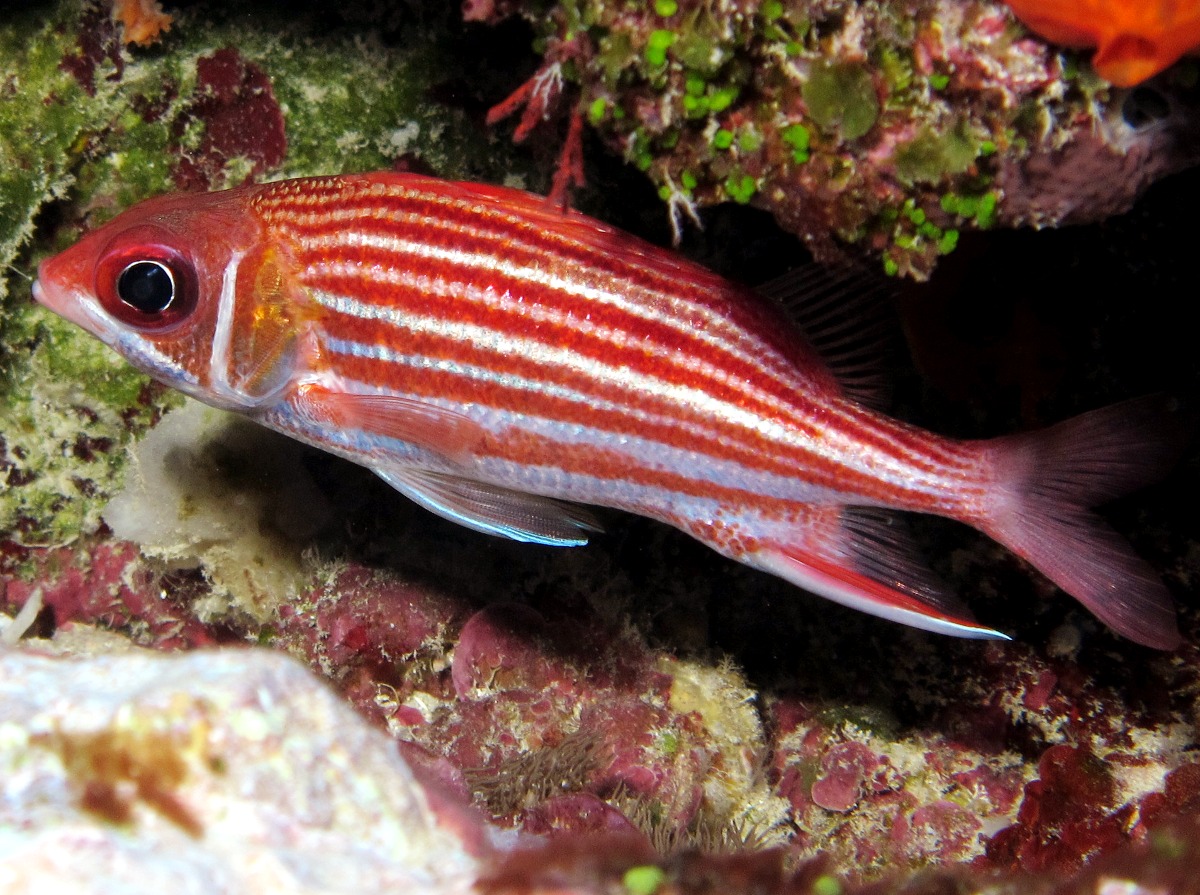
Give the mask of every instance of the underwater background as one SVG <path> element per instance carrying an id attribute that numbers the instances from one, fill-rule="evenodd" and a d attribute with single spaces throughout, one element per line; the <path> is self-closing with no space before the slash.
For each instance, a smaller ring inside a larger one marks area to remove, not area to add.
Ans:
<path id="1" fill-rule="evenodd" d="M 816 891 L 1200 891 L 1191 871 L 1200 852 L 1198 584 L 1200 459 L 1195 447 L 1162 483 L 1106 507 L 1106 516 L 1160 572 L 1177 600 L 1185 646 L 1167 655 L 1124 642 L 1002 548 L 952 522 L 912 520 L 929 562 L 987 624 L 1013 635 L 1013 643 L 962 642 L 865 617 L 723 559 L 680 533 L 643 519 L 605 511 L 605 533 L 581 550 L 559 550 L 491 539 L 430 516 L 363 470 L 177 396 L 31 301 L 35 265 L 137 200 L 166 191 L 217 189 L 256 179 L 393 168 L 568 194 L 574 206 L 753 284 L 811 260 L 849 259 L 895 283 L 894 415 L 946 435 L 976 438 L 1035 428 L 1126 397 L 1165 390 L 1188 401 L 1200 384 L 1194 327 L 1200 194 L 1200 65 L 1188 58 L 1140 87 L 1113 89 L 1089 69 L 1089 50 L 1066 52 L 1031 35 L 1001 4 L 974 2 L 587 2 L 172 4 L 169 25 L 148 3 L 0 3 L 0 602 L 11 617 L 1 662 L 0 890 L 73 879 L 85 891 L 141 891 L 177 878 L 208 891 L 352 891 L 368 885 L 420 886 L 427 891 Z M 500 829 L 541 835 L 535 855 L 508 852 Z M 338 699 L 279 655 L 288 654 L 331 685 Z"/>

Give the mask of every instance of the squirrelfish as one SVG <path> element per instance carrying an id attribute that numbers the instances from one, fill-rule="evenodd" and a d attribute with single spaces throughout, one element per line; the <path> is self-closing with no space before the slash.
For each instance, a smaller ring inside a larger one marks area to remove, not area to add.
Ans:
<path id="1" fill-rule="evenodd" d="M 1112 84 L 1124 87 L 1133 86 L 1164 70 L 1185 55 L 1200 49 L 1200 4 L 1195 0 L 1006 0 L 1015 15 L 1038 35 L 1056 43 L 1075 48 L 1097 48 L 1091 62 L 1097 73 Z"/>
<path id="2" fill-rule="evenodd" d="M 729 557 L 851 607 L 921 628 L 966 637 L 1003 638 L 929 581 L 893 524 L 892 510 L 940 514 L 973 525 L 1024 557 L 1118 632 L 1143 644 L 1169 649 L 1179 643 L 1172 602 L 1162 581 L 1089 507 L 1157 475 L 1169 452 L 1157 435 L 1164 401 L 1144 398 L 1086 414 L 1042 432 L 983 441 L 954 441 L 892 419 L 862 403 L 871 386 L 862 355 L 829 296 L 811 305 L 807 335 L 754 291 L 575 211 L 562 211 L 523 191 L 395 173 L 303 178 L 208 194 L 161 196 L 133 207 L 39 267 L 36 300 L 89 331 L 150 375 L 191 395 L 368 467 L 423 508 L 480 531 L 539 544 L 581 545 L 598 526 L 580 503 L 619 508 L 673 525 Z"/>

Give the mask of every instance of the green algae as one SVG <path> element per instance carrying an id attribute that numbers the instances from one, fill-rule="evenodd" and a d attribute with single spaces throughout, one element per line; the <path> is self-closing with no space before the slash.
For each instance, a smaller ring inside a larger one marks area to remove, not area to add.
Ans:
<path id="1" fill-rule="evenodd" d="M 800 123 L 795 123 L 783 128 L 780 132 L 781 140 L 792 149 L 792 158 L 795 164 L 802 164 L 810 159 L 811 135 L 809 129 Z"/>
<path id="2" fill-rule="evenodd" d="M 968 171 L 981 151 L 982 141 L 970 134 L 964 121 L 960 121 L 953 127 L 940 132 L 928 127 L 923 128 L 912 140 L 897 147 L 894 157 L 898 179 L 904 184 L 910 186 L 920 183 L 939 183 L 950 177 L 958 176 Z"/>
<path id="3" fill-rule="evenodd" d="M 535 50 L 564 74 L 559 110 L 580 109 L 605 142 L 668 194 L 667 211 L 676 226 L 679 206 L 674 185 L 685 169 L 697 177 L 690 207 L 745 200 L 772 212 L 782 227 L 802 236 L 822 257 L 831 258 L 837 243 L 856 245 L 898 275 L 924 280 L 958 241 L 945 231 L 977 228 L 980 219 L 936 220 L 943 233 L 910 228 L 894 234 L 887 212 L 910 198 L 931 212 L 945 191 L 974 194 L 999 186 L 995 223 L 1014 225 L 1041 214 L 1018 173 L 1073 142 L 1094 143 L 1115 172 L 1126 150 L 1109 151 L 1108 119 L 1119 113 L 1122 97 L 1087 68 L 1063 77 L 1060 52 L 1033 43 L 1014 21 L 997 34 L 993 29 L 1009 12 L 994 0 L 836 3 L 770 2 L 749 6 L 724 0 L 701 4 L 611 3 L 604 0 L 516 1 L 504 6 L 520 13 L 536 31 Z M 1172 138 L 1165 150 L 1153 154 L 1160 171 L 1176 170 L 1192 162 L 1192 144 Z M 1125 178 L 1114 177 L 1107 191 L 1137 193 Z M 549 126 L 541 132 L 553 147 L 558 138 Z M 1110 213 L 1099 201 L 1091 214 Z"/>
<path id="4" fill-rule="evenodd" d="M 660 67 L 666 64 L 668 51 L 678 38 L 676 34 L 670 30 L 660 29 L 651 33 L 644 51 L 644 57 L 649 66 Z"/>
<path id="5" fill-rule="evenodd" d="M 60 30 L 69 17 L 70 3 L 63 2 L 50 12 L 38 7 L 5 13 L 6 21 L 0 23 L 0 83 L 4 101 L 0 101 L 0 266 L 7 270 L 32 234 L 37 211 L 46 201 L 63 195 L 71 180 L 69 168 L 81 153 L 80 136 L 99 125 L 100 117 L 93 113 L 82 88 L 71 75 L 58 67 L 62 59 L 72 48 L 74 35 Z M 0 329 L 4 324 L 4 301 L 12 286 L 10 277 L 0 278 Z M 97 89 L 106 90 L 103 80 Z"/>
<path id="6" fill-rule="evenodd" d="M 625 891 L 631 895 L 654 895 L 662 886 L 666 880 L 665 871 L 654 865 L 640 865 L 627 869 L 622 878 L 622 884 Z"/>
<path id="7" fill-rule="evenodd" d="M 840 881 L 837 877 L 830 874 L 821 874 L 812 884 L 811 891 L 816 895 L 841 895 L 844 889 Z"/>
<path id="8" fill-rule="evenodd" d="M 851 62 L 821 61 L 814 66 L 802 89 L 802 95 L 812 119 L 825 131 L 839 131 L 845 140 L 854 140 L 867 134 L 878 119 L 880 108 L 872 77 L 862 64 Z"/>

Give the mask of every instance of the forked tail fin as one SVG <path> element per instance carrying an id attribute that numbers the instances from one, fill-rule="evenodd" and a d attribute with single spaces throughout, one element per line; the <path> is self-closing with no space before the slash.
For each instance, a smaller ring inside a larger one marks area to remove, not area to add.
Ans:
<path id="1" fill-rule="evenodd" d="M 1193 426 L 1187 414 L 1163 396 L 1147 396 L 1093 411 L 1038 432 L 999 438 L 986 444 L 993 461 L 996 489 L 978 527 L 1033 565 L 1115 631 L 1142 645 L 1172 650 L 1181 644 L 1172 598 L 1153 568 L 1136 554 L 1128 542 L 1088 509 L 1159 479 L 1180 454 Z"/>

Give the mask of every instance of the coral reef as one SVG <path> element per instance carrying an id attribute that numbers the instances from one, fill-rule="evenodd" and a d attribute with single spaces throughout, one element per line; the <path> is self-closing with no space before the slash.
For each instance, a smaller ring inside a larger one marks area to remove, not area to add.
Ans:
<path id="1" fill-rule="evenodd" d="M 69 887 L 74 892 L 143 893 L 174 886 L 184 891 L 332 893 L 362 891 L 364 887 L 409 887 L 435 895 L 557 892 L 580 895 L 618 891 L 636 895 L 696 895 L 710 891 L 816 895 L 898 892 L 1082 893 L 1105 892 L 1186 894 L 1200 891 L 1193 869 L 1200 853 L 1200 831 L 1193 816 L 1200 796 L 1198 765 L 1170 775 L 1164 797 L 1144 807 L 1142 823 L 1158 822 L 1154 829 L 1080 872 L 1052 863 L 1059 872 L 1038 878 L 1023 873 L 980 876 L 958 868 L 920 873 L 897 888 L 886 882 L 864 887 L 830 870 L 825 859 L 787 869 L 780 850 L 724 856 L 688 851 L 665 857 L 633 831 L 562 831 L 511 842 L 489 828 L 419 755 L 400 756 L 387 736 L 368 726 L 316 679 L 278 653 L 249 649 L 162 655 L 115 644 L 84 628 L 66 626 L 53 639 L 0 650 L 0 770 L 0 886 L 12 893 Z M 1100 767 L 1070 760 L 1065 749 L 1043 763 L 1044 797 L 1032 808 L 1063 845 L 1078 829 L 1064 824 L 1065 790 L 1104 788 L 1109 781 Z M 1188 812 L 1187 822 L 1163 823 L 1158 811 L 1168 798 Z M 928 818 L 920 821 L 945 837 L 948 824 Z M 1066 778 L 1083 774 L 1091 779 L 1067 785 Z"/>
<path id="2" fill-rule="evenodd" d="M 173 397 L 31 302 L 22 272 L 130 202 L 178 184 L 215 187 L 255 177 L 409 164 L 456 176 L 550 185 L 552 160 L 517 155 L 484 115 L 540 63 L 511 55 L 529 36 L 514 24 L 457 31 L 456 11 L 347 9 L 351 24 L 315 4 L 285 21 L 255 7 L 252 21 L 217 3 L 167 8 L 174 22 L 150 47 L 128 47 L 107 6 L 64 1 L 13 11 L 0 30 L 0 608 L 21 613 L 29 635 L 108 654 L 129 647 L 78 629 L 85 622 L 160 651 L 254 642 L 293 655 L 320 674 L 452 803 L 481 810 L 499 836 L 544 837 L 478 870 L 485 891 L 674 892 L 1188 892 L 1199 838 L 1190 823 L 1200 801 L 1196 724 L 1198 523 L 1185 496 L 1196 493 L 1200 466 L 1193 455 L 1167 484 L 1110 508 L 1113 524 L 1133 539 L 1179 597 L 1186 647 L 1165 657 L 1116 640 L 995 546 L 933 521 L 915 529 L 940 573 L 1015 644 L 960 643 L 855 615 L 713 555 L 677 532 L 614 513 L 586 551 L 503 543 L 434 519 L 361 470 Z M 1133 393 L 1200 384 L 1186 311 L 1200 284 L 1193 256 L 1196 171 L 1150 192 L 1134 211 L 1103 226 L 1035 233 L 968 232 L 988 223 L 1083 221 L 1119 210 L 1151 180 L 1186 161 L 1175 126 L 1189 121 L 1186 101 L 1186 62 L 1147 93 L 1111 91 L 1068 54 L 1031 42 L 997 5 L 972 3 L 934 29 L 934 3 L 915 3 L 901 33 L 884 4 L 817 4 L 805 30 L 790 5 L 768 3 L 722 20 L 723 3 L 555 4 L 542 37 L 557 63 L 527 95 L 531 124 L 565 103 L 656 180 L 680 220 L 701 204 L 732 198 L 736 207 L 706 210 L 704 232 L 682 229 L 687 249 L 736 277 L 763 280 L 803 252 L 750 208 L 795 187 L 775 212 L 818 247 L 849 241 L 892 260 L 898 273 L 938 272 L 898 303 L 918 370 L 897 370 L 899 416 L 963 437 L 984 437 L 1049 422 Z M 188 831 L 208 822 L 189 786 L 217 794 L 244 766 L 214 771 L 189 731 L 222 729 L 213 698 L 166 708 L 151 740 L 120 725 L 107 753 L 73 751 L 101 811 L 84 811 L 65 782 L 60 807 L 79 836 L 148 861 L 143 829 L 162 831 L 191 856 L 204 848 Z M 229 679 L 269 664 L 299 727 L 304 701 L 317 701 L 347 735 L 379 746 L 375 793 L 346 808 L 363 821 L 402 764 L 290 665 L 243 651 L 202 654 Z M 575 198 L 627 227 L 661 228 L 661 201 L 592 146 L 587 157 L 594 188 Z M 106 677 L 50 671 L 49 659 L 1 655 L 21 676 L 5 683 L 23 712 L 53 689 L 86 702 Z M 13 865 L 33 873 L 66 839 L 23 841 Z M 437 839 L 434 861 L 473 866 L 457 835 Z M 37 747 L 30 762 L 66 781 L 65 751 Z M 33 815 L 27 803 L 5 802 L 0 841 Z M 527 8 L 512 1 L 467 5 L 478 19 Z M 339 796 L 302 777 L 293 802 Z M 90 731 L 83 713 L 66 709 L 63 731 Z M 159 744 L 175 771 L 147 767 Z M 101 757 L 116 776 L 90 777 Z"/>
<path id="3" fill-rule="evenodd" d="M 871 0 L 867 2 L 768 2 L 669 0 L 633 5 L 587 0 L 554 3 L 467 3 L 466 17 L 491 23 L 519 11 L 534 25 L 544 61 L 537 74 L 513 95 L 527 103 L 518 138 L 557 105 L 572 106 L 616 150 L 655 181 L 678 236 L 684 217 L 698 222 L 696 208 L 721 202 L 753 203 L 772 212 L 782 227 L 802 237 L 818 258 L 833 260 L 847 247 L 881 258 L 885 271 L 924 279 L 967 229 L 1093 221 L 1124 210 L 1154 180 L 1200 161 L 1193 134 L 1199 113 L 1194 64 L 1132 94 L 1104 84 L 1080 61 L 1029 36 L 1003 4 L 986 0 Z"/>

